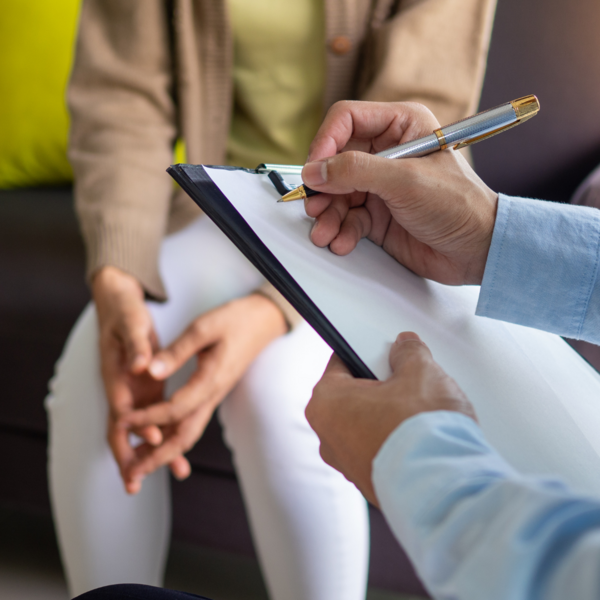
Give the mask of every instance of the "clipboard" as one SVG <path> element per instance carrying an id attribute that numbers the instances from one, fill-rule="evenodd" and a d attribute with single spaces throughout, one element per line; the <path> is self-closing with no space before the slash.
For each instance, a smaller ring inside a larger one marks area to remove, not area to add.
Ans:
<path id="1" fill-rule="evenodd" d="M 373 373 L 302 288 L 258 236 L 234 207 L 209 175 L 203 165 L 173 165 L 167 171 L 205 213 L 225 234 L 257 269 L 288 301 L 342 359 L 355 377 L 377 379 Z M 233 167 L 213 166 L 209 169 L 222 169 L 228 171 L 238 171 L 256 175 L 268 175 L 271 170 L 264 165 L 259 165 L 256 170 L 251 170 Z M 291 167 L 284 165 L 272 165 L 278 173 L 299 176 L 301 167 Z"/>
<path id="2" fill-rule="evenodd" d="M 355 376 L 382 380 L 390 376 L 389 349 L 399 331 L 415 330 L 430 348 L 435 359 L 464 391 L 473 404 L 486 437 L 513 466 L 523 473 L 560 476 L 580 492 L 600 494 L 600 375 L 557 335 L 475 316 L 478 293 L 477 286 L 450 287 L 422 279 L 400 265 L 375 244 L 363 239 L 352 253 L 340 258 L 325 248 L 316 248 L 309 239 L 312 222 L 305 214 L 301 202 L 276 203 L 280 196 L 264 171 L 197 165 L 174 165 L 168 172 L 250 261 L 269 280 L 344 361 Z M 301 184 L 299 167 L 284 178 L 291 186 Z"/>

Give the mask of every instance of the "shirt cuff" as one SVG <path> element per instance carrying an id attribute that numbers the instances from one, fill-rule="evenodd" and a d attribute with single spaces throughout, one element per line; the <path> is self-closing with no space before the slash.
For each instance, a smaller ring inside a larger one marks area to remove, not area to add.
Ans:
<path id="1" fill-rule="evenodd" d="M 515 471 L 506 462 L 486 441 L 478 425 L 473 419 L 456 412 L 438 411 L 422 413 L 404 422 L 387 438 L 373 461 L 372 480 L 381 509 L 396 536 L 418 568 L 430 533 L 463 496 L 469 496 L 486 487 L 493 481 L 515 475 Z"/>
<path id="2" fill-rule="evenodd" d="M 476 312 L 478 316 L 483 316 L 540 329 L 568 337 L 596 342 L 600 341 L 600 287 L 598 280 L 598 271 L 600 244 L 600 210 L 522 198 L 513 198 L 500 194 L 497 216 Z"/>

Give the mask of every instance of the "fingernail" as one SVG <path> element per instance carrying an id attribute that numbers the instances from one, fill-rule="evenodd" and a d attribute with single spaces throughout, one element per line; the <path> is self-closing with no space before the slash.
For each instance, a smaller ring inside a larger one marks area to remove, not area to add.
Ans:
<path id="1" fill-rule="evenodd" d="M 126 486 L 126 492 L 130 495 L 137 495 L 141 490 L 141 484 L 133 483 L 131 483 Z"/>
<path id="2" fill-rule="evenodd" d="M 327 180 L 327 160 L 311 162 L 305 165 L 302 171 L 302 179 L 309 187 L 324 184 Z"/>
<path id="3" fill-rule="evenodd" d="M 415 333 L 413 332 L 403 332 L 398 335 L 396 339 L 396 343 L 401 343 L 405 341 L 413 340 L 414 341 L 421 341 L 420 337 Z"/>
<path id="4" fill-rule="evenodd" d="M 150 374 L 154 377 L 160 377 L 166 373 L 167 367 L 166 363 L 160 359 L 156 359 L 151 362 L 149 369 Z"/>
<path id="5" fill-rule="evenodd" d="M 319 225 L 319 221 L 317 220 L 316 219 L 311 229 L 311 236 L 317 229 Z"/>

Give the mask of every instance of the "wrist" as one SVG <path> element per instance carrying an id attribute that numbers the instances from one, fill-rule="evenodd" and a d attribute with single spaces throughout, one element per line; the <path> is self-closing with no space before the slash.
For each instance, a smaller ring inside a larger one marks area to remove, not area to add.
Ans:
<path id="1" fill-rule="evenodd" d="M 261 325 L 261 330 L 264 331 L 269 340 L 271 340 L 285 334 L 289 329 L 287 321 L 284 314 L 275 302 L 268 297 L 258 292 L 251 294 L 242 300 L 245 301 L 252 312 L 252 318 L 257 320 Z"/>
<path id="2" fill-rule="evenodd" d="M 93 299 L 101 322 L 105 321 L 107 316 L 120 312 L 126 307 L 137 306 L 144 303 L 144 291 L 140 283 L 134 277 L 115 267 L 109 266 L 105 266 L 98 270 L 93 277 L 91 284 L 91 290 Z"/>
<path id="3" fill-rule="evenodd" d="M 468 264 L 465 273 L 465 284 L 470 285 L 481 285 L 483 278 L 491 245 L 496 218 L 498 201 L 498 194 L 488 189 L 487 198 L 481 200 L 484 208 L 481 212 L 481 220 L 479 228 L 481 233 L 476 243 L 476 247 L 471 260 Z"/>
<path id="4" fill-rule="evenodd" d="M 97 271 L 92 278 L 91 287 L 92 294 L 95 300 L 99 297 L 108 293 L 116 294 L 125 293 L 134 294 L 143 299 L 144 293 L 142 286 L 135 277 L 113 266 L 104 266 Z"/>
<path id="5" fill-rule="evenodd" d="M 489 244 L 482 244 L 480 248 L 474 253 L 475 255 L 471 261 L 467 266 L 464 281 L 464 285 L 481 285 L 486 265 L 489 252 Z"/>

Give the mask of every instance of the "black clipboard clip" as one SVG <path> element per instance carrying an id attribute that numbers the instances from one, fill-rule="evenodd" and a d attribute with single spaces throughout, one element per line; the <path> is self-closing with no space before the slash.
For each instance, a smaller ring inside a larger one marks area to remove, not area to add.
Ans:
<path id="1" fill-rule="evenodd" d="M 286 183 L 281 174 L 277 170 L 273 170 L 269 172 L 268 176 L 270 180 L 281 196 L 293 191 L 294 187 Z"/>
<path id="2" fill-rule="evenodd" d="M 256 173 L 267 173 L 270 180 L 280 195 L 283 196 L 296 188 L 285 182 L 281 173 L 297 175 L 301 173 L 303 166 L 301 165 L 290 165 L 268 164 L 262 163 L 256 167 Z"/>

